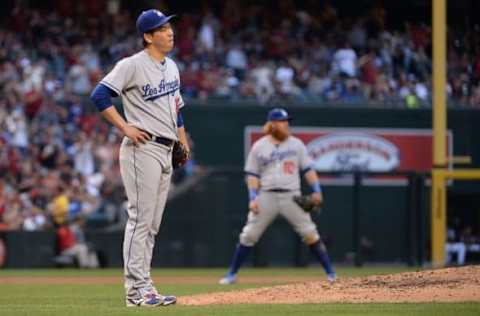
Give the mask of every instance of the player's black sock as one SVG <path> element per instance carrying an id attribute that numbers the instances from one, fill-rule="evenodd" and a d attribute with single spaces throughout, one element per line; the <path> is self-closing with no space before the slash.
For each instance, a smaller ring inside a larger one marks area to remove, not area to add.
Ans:
<path id="1" fill-rule="evenodd" d="M 333 274 L 335 273 L 332 266 L 330 259 L 325 246 L 321 240 L 320 240 L 315 243 L 309 246 L 310 250 L 317 258 L 323 267 L 326 273 L 329 274 Z"/>
<path id="2" fill-rule="evenodd" d="M 237 274 L 238 271 L 248 255 L 253 247 L 246 246 L 241 244 L 242 243 L 238 243 L 234 254 L 230 269 L 229 274 L 234 275 L 232 274 Z"/>

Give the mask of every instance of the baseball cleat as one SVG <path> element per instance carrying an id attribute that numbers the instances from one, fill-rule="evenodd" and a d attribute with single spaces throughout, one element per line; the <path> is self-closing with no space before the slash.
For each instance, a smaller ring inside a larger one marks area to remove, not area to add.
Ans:
<path id="1" fill-rule="evenodd" d="M 336 280 L 336 274 L 334 273 L 329 274 L 327 275 L 327 279 L 329 283 L 334 283 Z"/>
<path id="2" fill-rule="evenodd" d="M 126 302 L 126 306 L 129 307 L 148 307 L 165 306 L 172 305 L 176 303 L 177 299 L 175 296 L 163 296 L 159 295 L 157 296 L 153 294 L 147 294 L 144 298 L 136 300 L 132 299 L 127 299 Z"/>
<path id="3" fill-rule="evenodd" d="M 224 285 L 230 285 L 236 283 L 237 279 L 236 275 L 234 274 L 226 274 L 221 280 L 220 278 L 219 284 Z"/>
<path id="4" fill-rule="evenodd" d="M 166 306 L 175 304 L 177 300 L 175 296 L 164 296 L 158 293 L 157 289 L 153 286 L 148 290 L 148 292 L 147 293 L 152 296 L 155 296 L 158 300 L 159 298 L 160 302 L 159 306 Z"/>
<path id="5" fill-rule="evenodd" d="M 133 299 L 127 298 L 126 301 L 126 306 L 129 307 L 153 307 L 161 305 L 162 301 L 160 298 L 150 293 L 146 293 L 143 297 L 144 298 L 137 299 Z"/>
<path id="6" fill-rule="evenodd" d="M 147 293 L 152 296 L 154 296 L 158 299 L 160 300 L 160 306 L 166 306 L 175 304 L 177 300 L 175 296 L 164 296 L 158 293 L 157 289 L 153 286 L 148 291 Z"/>
<path id="7" fill-rule="evenodd" d="M 175 296 L 162 296 L 162 300 L 160 304 L 160 306 L 165 306 L 172 305 L 176 303 L 177 299 Z"/>

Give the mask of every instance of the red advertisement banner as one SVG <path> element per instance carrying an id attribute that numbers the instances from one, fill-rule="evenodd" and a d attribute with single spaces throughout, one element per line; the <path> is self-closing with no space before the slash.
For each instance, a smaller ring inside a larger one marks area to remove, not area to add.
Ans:
<path id="1" fill-rule="evenodd" d="M 428 129 L 396 129 L 390 128 L 386 129 L 366 128 L 326 128 L 304 127 L 291 127 L 291 133 L 302 140 L 305 144 L 312 159 L 316 170 L 325 172 L 338 171 L 353 171 L 358 170 L 372 172 L 402 172 L 415 171 L 426 172 L 432 169 L 432 131 Z M 260 126 L 250 126 L 245 128 L 245 157 L 249 152 L 251 145 L 263 135 Z M 453 147 L 453 134 L 448 130 L 447 137 L 447 155 L 451 158 Z"/>

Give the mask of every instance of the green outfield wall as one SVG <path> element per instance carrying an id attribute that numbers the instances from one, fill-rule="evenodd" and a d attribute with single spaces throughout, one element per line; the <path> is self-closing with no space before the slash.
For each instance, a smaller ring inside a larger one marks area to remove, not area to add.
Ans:
<path id="1" fill-rule="evenodd" d="M 247 196 L 242 169 L 244 158 L 244 128 L 248 125 L 263 125 L 268 107 L 235 105 L 211 106 L 190 104 L 183 112 L 187 128 L 195 141 L 195 158 L 200 165 L 206 167 L 208 176 L 168 203 L 153 260 L 154 266 L 226 266 L 229 262 L 240 231 L 246 219 Z M 324 184 L 325 205 L 321 214 L 313 216 L 329 248 L 335 262 L 355 264 L 361 256 L 360 263 L 381 262 L 420 264 L 429 258 L 429 193 L 428 174 L 422 174 L 416 186 L 402 185 L 370 185 L 364 181 L 356 190 L 352 183 L 346 185 Z M 295 120 L 291 125 L 307 127 L 380 128 L 416 128 L 427 129 L 431 127 L 431 110 L 413 110 L 334 107 L 311 107 L 303 106 L 287 108 Z M 265 234 L 246 264 L 260 266 L 285 266 L 314 264 L 309 255 L 308 250 L 285 221 L 280 218 Z M 52 257 L 55 253 L 54 232 L 37 233 L 5 232 L 0 235 L 7 248 L 5 266 L 10 267 L 44 267 L 53 266 Z M 467 167 L 478 167 L 480 162 L 480 111 L 463 109 L 449 110 L 448 127 L 453 133 L 453 151 L 455 155 L 467 155 L 472 157 L 473 163 Z M 449 187 L 449 214 L 454 212 L 474 224 L 480 224 L 480 196 L 479 183 L 452 182 Z M 100 255 L 103 264 L 107 266 L 121 266 L 122 231 L 97 230 L 88 230 L 87 240 Z"/>

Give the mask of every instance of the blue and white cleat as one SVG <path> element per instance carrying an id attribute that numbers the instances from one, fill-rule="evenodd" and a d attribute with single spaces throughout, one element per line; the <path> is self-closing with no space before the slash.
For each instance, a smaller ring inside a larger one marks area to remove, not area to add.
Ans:
<path id="1" fill-rule="evenodd" d="M 162 303 L 161 301 L 160 306 L 166 306 L 175 304 L 177 302 L 177 298 L 174 296 L 168 295 L 170 296 L 162 296 Z"/>
<path id="2" fill-rule="evenodd" d="M 232 274 L 228 273 L 221 279 L 220 278 L 219 284 L 224 285 L 230 285 L 236 283 L 237 279 L 236 274 Z"/>
<path id="3" fill-rule="evenodd" d="M 336 281 L 336 275 L 335 273 L 331 273 L 327 275 L 327 278 L 328 282 L 332 284 L 333 283 Z"/>
<path id="4" fill-rule="evenodd" d="M 127 298 L 126 301 L 126 306 L 129 307 L 155 307 L 161 305 L 162 302 L 160 298 L 150 293 L 145 293 L 143 297 L 138 299 L 133 299 Z"/>
<path id="5" fill-rule="evenodd" d="M 136 299 L 128 299 L 127 297 L 126 303 L 127 307 L 147 307 L 166 306 L 175 304 L 178 299 L 174 296 L 164 296 L 159 294 L 155 291 L 151 291 L 144 294 L 143 298 L 135 300 Z"/>
<path id="6" fill-rule="evenodd" d="M 176 303 L 177 299 L 175 296 L 164 296 L 158 293 L 157 289 L 152 285 L 149 291 L 148 292 L 149 294 L 154 296 L 160 300 L 162 302 L 158 305 L 163 306 L 172 305 Z"/>

